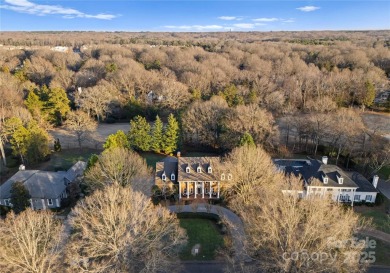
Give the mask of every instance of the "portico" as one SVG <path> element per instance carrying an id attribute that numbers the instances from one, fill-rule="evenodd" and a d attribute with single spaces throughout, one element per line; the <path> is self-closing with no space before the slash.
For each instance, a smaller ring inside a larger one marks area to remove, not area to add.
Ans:
<path id="1" fill-rule="evenodd" d="M 180 200 L 209 199 L 219 199 L 221 196 L 221 189 L 225 180 L 232 180 L 232 175 L 228 169 L 223 164 L 218 157 L 184 157 L 178 156 L 177 158 L 169 157 L 160 162 L 156 162 L 156 171 L 155 182 L 158 187 L 163 191 L 168 188 L 173 189 L 176 195 Z"/>
<path id="2" fill-rule="evenodd" d="M 217 200 L 220 196 L 220 182 L 218 181 L 189 181 L 181 182 L 180 180 L 179 185 L 179 199 L 185 198 L 189 199 L 190 198 L 196 199 L 197 198 L 208 199 L 217 198 Z"/>

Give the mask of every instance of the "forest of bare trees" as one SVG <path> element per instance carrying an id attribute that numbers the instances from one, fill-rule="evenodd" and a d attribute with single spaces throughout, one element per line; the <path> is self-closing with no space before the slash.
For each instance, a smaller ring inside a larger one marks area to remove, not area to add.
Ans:
<path id="1" fill-rule="evenodd" d="M 47 128 L 66 125 L 70 126 L 74 111 L 80 111 L 98 122 L 124 120 L 140 115 L 152 120 L 158 115 L 164 120 L 172 112 L 181 122 L 183 144 L 200 145 L 225 151 L 235 148 L 244 134 L 250 133 L 256 143 L 274 149 L 281 144 L 316 154 L 319 147 L 328 145 L 337 159 L 340 155 L 363 156 L 373 139 L 380 139 L 378 132 L 370 132 L 360 124 L 358 110 L 354 119 L 345 120 L 346 124 L 355 123 L 353 131 L 344 132 L 343 127 L 331 122 L 343 115 L 343 108 L 365 109 L 373 106 L 376 93 L 389 89 L 390 62 L 389 31 L 362 31 L 352 32 L 186 33 L 156 33 L 34 32 L 22 33 L 0 32 L 0 93 L 2 98 L 0 108 L 0 145 L 8 142 L 14 137 L 3 126 L 10 117 L 17 117 L 25 127 L 30 120 L 35 119 L 40 127 Z M 286 128 L 276 123 L 282 118 L 288 118 L 288 124 Z M 66 52 L 57 52 L 54 46 L 68 46 Z M 70 102 L 70 107 L 63 103 L 65 92 Z M 81 146 L 83 137 L 78 137 Z M 360 142 L 358 146 L 349 142 Z"/>

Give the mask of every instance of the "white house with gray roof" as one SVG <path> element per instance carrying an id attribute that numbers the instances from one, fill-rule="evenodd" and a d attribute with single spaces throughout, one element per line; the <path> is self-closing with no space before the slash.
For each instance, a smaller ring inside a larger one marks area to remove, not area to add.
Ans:
<path id="1" fill-rule="evenodd" d="M 163 191 L 168 188 L 172 188 L 176 187 L 179 199 L 184 198 L 188 200 L 203 199 L 219 199 L 220 197 L 221 188 L 224 182 L 232 179 L 232 174 L 224 166 L 219 157 L 181 157 L 179 153 L 178 157 L 168 157 L 161 161 L 156 163 L 155 184 Z"/>
<path id="2" fill-rule="evenodd" d="M 274 162 L 278 169 L 284 172 L 288 175 L 300 176 L 303 181 L 303 186 L 301 191 L 297 192 L 298 195 L 303 198 L 315 195 L 329 197 L 336 202 L 343 203 L 349 203 L 353 206 L 354 202 L 359 202 L 374 203 L 378 192 L 376 188 L 378 181 L 378 177 L 374 176 L 372 185 L 365 177 L 358 173 L 354 172 L 346 172 L 337 166 L 328 164 L 328 158 L 323 156 L 322 161 L 311 159 L 303 160 L 305 159 L 275 159 Z"/>
<path id="3" fill-rule="evenodd" d="M 61 200 L 67 197 L 66 189 L 68 184 L 72 183 L 78 177 L 82 175 L 86 167 L 86 162 L 79 161 L 67 171 L 54 172 L 34 170 L 25 170 L 22 168 L 2 185 L 0 187 L 0 205 L 8 206 L 12 206 L 10 201 L 11 197 L 11 190 L 13 182 L 23 182 L 24 186 L 28 190 L 31 197 L 30 201 L 32 209 L 39 210 L 51 208 L 59 208 L 61 205 Z"/>

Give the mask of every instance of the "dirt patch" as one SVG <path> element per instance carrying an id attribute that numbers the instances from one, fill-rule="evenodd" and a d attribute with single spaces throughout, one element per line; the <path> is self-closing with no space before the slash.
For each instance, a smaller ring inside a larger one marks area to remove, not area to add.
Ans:
<path id="1" fill-rule="evenodd" d="M 370 130 L 379 132 L 382 135 L 389 139 L 390 139 L 390 114 L 385 113 L 365 112 L 361 114 L 361 116 L 365 125 L 370 129 Z"/>
<path id="2" fill-rule="evenodd" d="M 129 131 L 130 125 L 129 123 L 118 123 L 114 124 L 99 124 L 97 129 L 87 140 L 83 142 L 82 147 L 87 148 L 97 149 L 101 149 L 103 144 L 108 136 L 115 133 L 119 130 L 123 130 L 126 134 Z M 59 139 L 63 149 L 67 149 L 78 148 L 79 146 L 77 141 L 77 137 L 70 131 L 64 128 L 57 128 L 49 132 L 54 139 Z"/>

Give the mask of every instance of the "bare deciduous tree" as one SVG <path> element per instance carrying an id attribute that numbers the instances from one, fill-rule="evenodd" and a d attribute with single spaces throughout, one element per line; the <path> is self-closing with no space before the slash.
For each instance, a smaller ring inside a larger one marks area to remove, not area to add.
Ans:
<path id="1" fill-rule="evenodd" d="M 44 273 L 59 272 L 54 268 L 57 266 L 59 251 L 59 245 L 62 226 L 57 219 L 55 220 L 52 213 L 48 211 L 40 211 L 38 212 L 28 209 L 16 216 L 13 212 L 10 212 L 5 220 L 0 220 L 1 247 L 0 250 L 0 263 L 1 271 L 7 273 L 15 272 L 16 273 Z"/>
<path id="2" fill-rule="evenodd" d="M 355 237 L 357 232 L 366 225 L 353 210 L 348 210 L 327 198 L 313 197 L 301 199 L 297 198 L 296 190 L 302 190 L 302 182 L 300 177 L 286 177 L 275 169 L 270 158 L 258 148 L 251 151 L 249 146 L 234 151 L 230 158 L 240 168 L 233 171 L 233 177 L 242 178 L 242 182 L 228 184 L 236 194 L 230 197 L 229 206 L 239 213 L 244 223 L 246 234 L 245 248 L 249 255 L 257 261 L 261 261 L 258 266 L 270 272 L 340 272 L 344 271 L 353 272 L 360 272 L 364 271 L 366 264 L 360 264 L 360 253 L 365 247 L 363 243 L 356 244 Z M 249 272 L 253 269 L 239 268 L 240 272 Z M 293 194 L 288 194 L 283 190 L 286 190 Z"/>
<path id="3" fill-rule="evenodd" d="M 78 111 L 70 111 L 67 116 L 67 119 L 65 123 L 66 127 L 75 133 L 80 148 L 82 147 L 82 143 L 89 137 L 92 132 L 96 130 L 97 126 L 97 125 L 96 121 L 91 118 L 88 114 L 80 110 L 76 110 Z"/>
<path id="4" fill-rule="evenodd" d="M 100 189 L 106 186 L 115 184 L 123 186 L 130 186 L 135 190 L 139 190 L 145 193 L 150 194 L 152 183 L 151 169 L 147 165 L 144 159 L 135 152 L 125 148 L 114 148 L 103 152 L 99 157 L 97 163 L 86 172 L 85 178 L 87 183 L 91 190 Z"/>
<path id="5" fill-rule="evenodd" d="M 73 211 L 70 220 L 74 232 L 68 245 L 67 258 L 69 266 L 69 272 L 141 272 L 145 273 L 160 272 L 174 272 L 179 268 L 177 255 L 186 240 L 185 232 L 181 229 L 177 217 L 161 206 L 154 207 L 149 198 L 138 192 L 134 192 L 131 188 L 123 188 L 117 184 L 96 192 L 77 205 Z"/>

